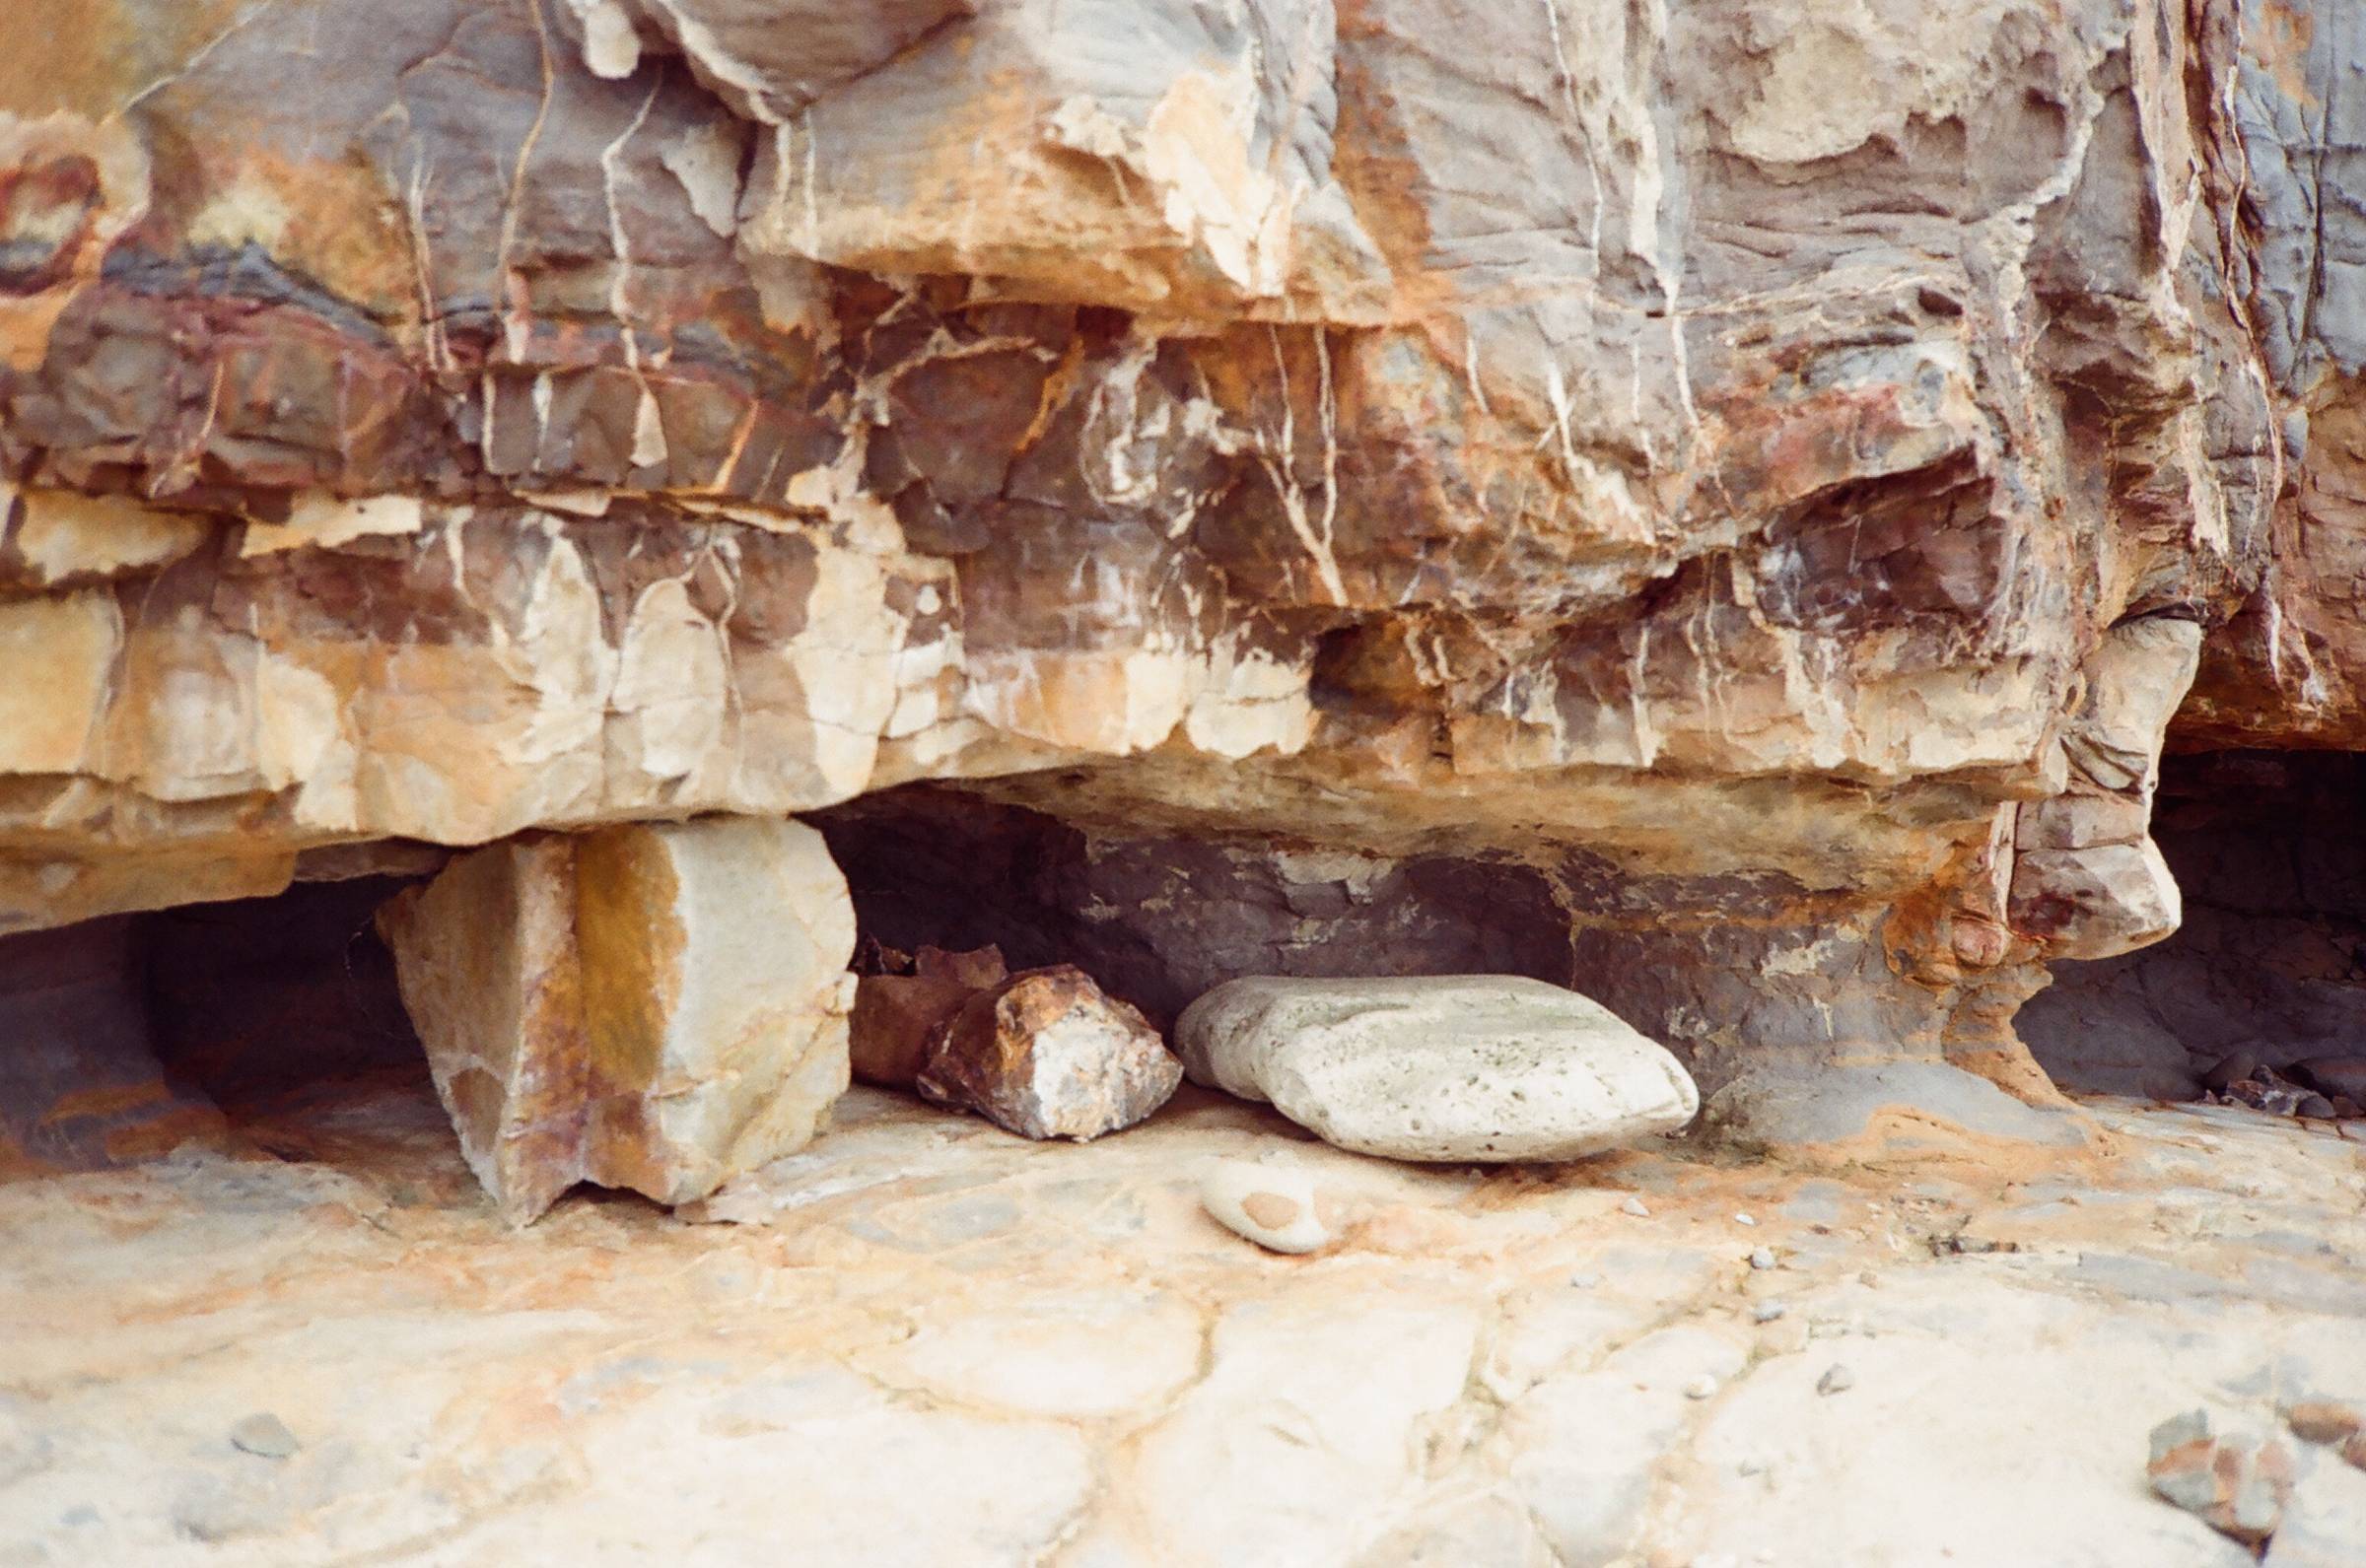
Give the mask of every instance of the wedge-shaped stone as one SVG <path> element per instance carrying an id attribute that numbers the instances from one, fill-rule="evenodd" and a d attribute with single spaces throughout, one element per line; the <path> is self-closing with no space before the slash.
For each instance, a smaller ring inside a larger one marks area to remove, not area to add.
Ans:
<path id="1" fill-rule="evenodd" d="M 1187 1008 L 1177 1027 L 1177 1045 L 1193 1080 L 1274 1106 L 1338 1147 L 1400 1159 L 1446 1162 L 1572 1159 L 1686 1125 L 1699 1107 L 1696 1086 L 1672 1055 L 1585 996 L 1532 979 L 1485 976 L 1356 980 L 1240 979 L 1218 988 Z"/>
<path id="2" fill-rule="evenodd" d="M 400 896 L 379 918 L 395 954 L 402 993 L 471 1168 L 513 1223 L 528 1223 L 579 1181 L 634 1190 L 664 1203 L 681 1203 L 808 1141 L 847 1083 L 854 920 L 843 880 L 812 829 L 781 819 L 726 818 L 500 844 L 456 860 L 431 883 Z"/>
<path id="3" fill-rule="evenodd" d="M 556 836 L 501 843 L 455 859 L 430 883 L 401 894 L 382 910 L 377 920 L 395 957 L 403 1004 L 427 1053 L 437 1091 L 453 1123 L 469 1167 L 512 1223 L 528 1223 L 585 1175 L 584 1152 L 589 1063 L 583 1034 L 581 972 L 573 932 L 575 840 Z"/>

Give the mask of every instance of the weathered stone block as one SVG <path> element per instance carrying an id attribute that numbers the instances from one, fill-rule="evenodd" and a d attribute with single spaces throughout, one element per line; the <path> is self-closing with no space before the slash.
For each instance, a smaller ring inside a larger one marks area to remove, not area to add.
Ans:
<path id="1" fill-rule="evenodd" d="M 1539 982 L 1506 976 L 1307 981 L 1262 977 L 1229 982 L 1193 1003 L 1176 1026 L 1179 1048 L 1194 1081 L 1266 1102 L 1340 1147 L 1402 1159 L 1444 1162 L 1573 1159 L 1686 1125 L 1699 1107 L 1690 1076 L 1670 1054 L 1583 995 Z"/>
<path id="2" fill-rule="evenodd" d="M 724 1180 L 808 1142 L 848 1080 L 847 1032 L 854 923 L 844 885 L 815 832 L 792 821 L 730 817 L 657 826 L 638 825 L 498 845 L 457 859 L 431 883 L 398 896 L 381 915 L 408 1007 L 472 1169 L 513 1223 L 530 1222 L 578 1181 L 630 1189 L 669 1204 L 704 1195 Z"/>
<path id="3" fill-rule="evenodd" d="M 457 858 L 431 882 L 399 895 L 381 912 L 378 924 L 394 953 L 404 1005 L 426 1050 L 434 1079 L 472 1171 L 512 1223 L 528 1223 L 589 1173 L 586 1147 L 591 1086 L 579 956 L 574 927 L 576 843 L 563 835 L 499 844 Z"/>
<path id="4" fill-rule="evenodd" d="M 674 1204 L 707 1193 L 727 1178 L 809 1142 L 849 1080 L 848 1016 L 857 983 L 847 970 L 856 930 L 845 884 L 817 833 L 800 823 L 761 818 L 715 818 L 678 825 L 614 827 L 584 836 L 578 849 L 576 923 L 592 1091 L 594 1179 Z"/>
<path id="5" fill-rule="evenodd" d="M 1182 1082 L 1183 1069 L 1139 1010 L 1105 994 L 1091 979 L 1070 965 L 1023 972 L 992 989 L 976 993 L 935 1032 L 917 1084 L 923 1096 L 975 1111 L 1009 1130 L 1033 1139 L 1063 1137 L 1082 1141 L 1134 1125 L 1155 1112 Z"/>

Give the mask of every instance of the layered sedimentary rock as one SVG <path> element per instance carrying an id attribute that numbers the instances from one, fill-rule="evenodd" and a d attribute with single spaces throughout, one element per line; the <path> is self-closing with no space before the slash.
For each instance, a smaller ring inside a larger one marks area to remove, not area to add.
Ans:
<path id="1" fill-rule="evenodd" d="M 94 1169 L 163 1155 L 183 1142 L 223 1131 L 219 1110 L 171 1074 L 159 1054 L 142 1001 L 136 934 L 130 920 L 110 919 L 14 940 L 0 951 L 0 1179 Z"/>
<path id="2" fill-rule="evenodd" d="M 1504 9 L 1426 0 L 906 0 L 849 11 L 793 0 L 31 1 L 0 79 L 0 920 L 19 929 L 347 874 L 396 841 L 448 846 L 716 809 L 766 817 L 856 802 L 832 837 L 873 868 L 895 863 L 896 784 L 932 784 L 926 811 L 1059 839 L 997 939 L 1021 963 L 1073 961 L 1158 1016 L 1189 993 L 1162 965 L 1265 948 L 1231 972 L 1355 973 L 1382 930 L 1412 970 L 1504 970 L 1577 985 L 1682 1052 L 1708 1087 L 1772 1063 L 1966 1065 L 2042 1099 L 2009 1021 L 2051 960 L 2157 937 L 2177 911 L 2144 820 L 2161 724 L 2199 658 L 2180 744 L 2353 742 L 2361 331 L 2354 7 L 2221 0 L 1969 0 L 1956 7 L 1564 0 Z M 1019 950 L 1052 927 L 1102 933 L 1071 952 Z"/>
<path id="3" fill-rule="evenodd" d="M 843 882 L 813 830 L 793 822 L 730 819 L 517 840 L 473 852 L 389 904 L 380 918 L 395 956 L 403 996 L 473 1172 L 513 1222 L 529 1222 L 579 1181 L 633 1190 L 667 1203 L 683 1202 L 810 1140 L 849 1079 L 847 1016 L 856 983 L 845 971 L 856 937 Z"/>

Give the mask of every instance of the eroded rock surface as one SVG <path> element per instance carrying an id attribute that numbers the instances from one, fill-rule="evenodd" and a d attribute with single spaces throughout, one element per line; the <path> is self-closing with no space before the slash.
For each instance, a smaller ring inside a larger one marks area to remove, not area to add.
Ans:
<path id="1" fill-rule="evenodd" d="M 857 982 L 845 970 L 856 936 L 843 883 L 814 830 L 790 821 L 705 818 L 682 825 L 631 826 L 513 841 L 460 857 L 426 886 L 399 896 L 380 918 L 395 954 L 403 995 L 473 1172 L 513 1223 L 529 1222 L 578 1181 L 627 1189 L 679 1204 L 811 1139 L 849 1080 L 847 1016 Z"/>
<path id="2" fill-rule="evenodd" d="M 1566 989 L 1516 977 L 1459 977 L 1375 981 L 1325 981 L 1255 977 L 1228 982 L 1191 1005 L 1177 1025 L 1177 1046 L 1195 1081 L 1265 1102 L 1343 1149 L 1436 1163 L 1572 1160 L 1684 1126 L 1700 1107 L 1695 1085 L 1675 1058 L 1599 1004 Z"/>
<path id="3" fill-rule="evenodd" d="M 66 1562 L 212 1568 L 432 1554 L 481 1562 L 614 1557 L 777 1562 L 785 1539 L 820 1568 L 1077 1559 L 1149 1568 L 1428 1562 L 1933 1562 L 2245 1568 L 2250 1552 L 2145 1487 L 2148 1431 L 2199 1406 L 2225 1431 L 2270 1429 L 2294 1399 L 2366 1400 L 2366 1248 L 2357 1147 L 2321 1128 L 2214 1108 L 2096 1107 L 2110 1143 L 2041 1162 L 1970 1142 L 1921 1160 L 1887 1153 L 1816 1178 L 1782 1159 L 1736 1161 L 1677 1144 L 1617 1153 L 1566 1175 L 1375 1162 L 1317 1144 L 1268 1110 L 1190 1088 L 1143 1127 L 1086 1144 L 1024 1142 L 901 1095 L 856 1086 L 829 1133 L 691 1209 L 699 1224 L 637 1202 L 563 1202 L 522 1242 L 478 1198 L 430 1089 L 419 1082 L 360 1100 L 322 1093 L 260 1125 L 278 1159 L 200 1155 L 59 1181 L 0 1184 L 0 1538 Z M 1209 1163 L 1299 1170 L 1337 1222 L 1321 1253 L 1280 1258 L 1219 1228 L 1201 1202 Z M 2320 1568 L 2356 1542 L 2336 1480 L 2366 1475 L 2310 1447 L 2271 1550 Z M 227 1434 L 255 1411 L 274 1412 L 303 1446 L 278 1462 L 238 1452 Z M 1814 1392 L 1836 1362 L 1854 1376 L 1844 1394 Z"/>
<path id="4" fill-rule="evenodd" d="M 181 1142 L 222 1132 L 221 1118 L 213 1105 L 173 1076 L 158 1054 L 145 1000 L 137 935 L 130 920 L 114 918 L 0 943 L 0 1180 L 104 1168 L 167 1154 Z"/>

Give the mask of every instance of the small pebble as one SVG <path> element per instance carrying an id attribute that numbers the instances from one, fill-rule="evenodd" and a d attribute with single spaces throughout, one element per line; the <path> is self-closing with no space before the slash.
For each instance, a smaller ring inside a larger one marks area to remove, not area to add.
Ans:
<path id="1" fill-rule="evenodd" d="M 1753 1250 L 1749 1256 L 1749 1265 L 1756 1270 L 1770 1270 L 1776 1266 L 1776 1257 L 1770 1248 L 1760 1247 Z"/>
<path id="2" fill-rule="evenodd" d="M 1571 1276 L 1569 1283 L 1576 1288 L 1589 1290 L 1599 1287 L 1604 1281 L 1604 1275 L 1597 1271 L 1586 1271 Z"/>
<path id="3" fill-rule="evenodd" d="M 1312 1180 L 1302 1170 L 1236 1159 L 1212 1161 L 1202 1180 L 1201 1203 L 1213 1219 L 1243 1238 L 1278 1254 L 1299 1255 L 1316 1251 L 1332 1238 L 1317 1214 Z"/>
<path id="4" fill-rule="evenodd" d="M 1699 1400 L 1706 1399 L 1715 1394 L 1718 1387 L 1717 1380 L 1712 1376 L 1705 1374 L 1694 1379 L 1685 1385 L 1683 1392 L 1688 1398 Z"/>
<path id="5" fill-rule="evenodd" d="M 1746 1227 L 1755 1227 L 1757 1222 L 1753 1216 L 1746 1212 L 1738 1212 L 1733 1216 L 1736 1223 Z"/>
<path id="6" fill-rule="evenodd" d="M 1637 1217 L 1649 1217 L 1650 1211 L 1639 1197 L 1630 1193 L 1620 1205 L 1622 1212 Z"/>
<path id="7" fill-rule="evenodd" d="M 1844 1364 L 1836 1363 L 1827 1369 L 1816 1383 L 1817 1394 L 1828 1396 L 1846 1391 L 1854 1385 L 1853 1375 Z"/>
<path id="8" fill-rule="evenodd" d="M 284 1459 L 296 1453 L 302 1444 L 275 1413 L 259 1412 L 244 1417 L 234 1424 L 229 1435 L 233 1445 L 245 1453 L 272 1460 Z"/>
<path id="9" fill-rule="evenodd" d="M 2287 1424 L 2295 1435 L 2312 1444 L 2340 1445 L 2366 1429 L 2366 1410 L 2340 1401 L 2312 1399 L 2291 1404 L 2284 1412 Z"/>
<path id="10" fill-rule="evenodd" d="M 1783 1303 L 1775 1301 L 1762 1301 L 1753 1308 L 1753 1320 L 1760 1324 L 1771 1323 L 1783 1317 L 1787 1309 Z"/>

